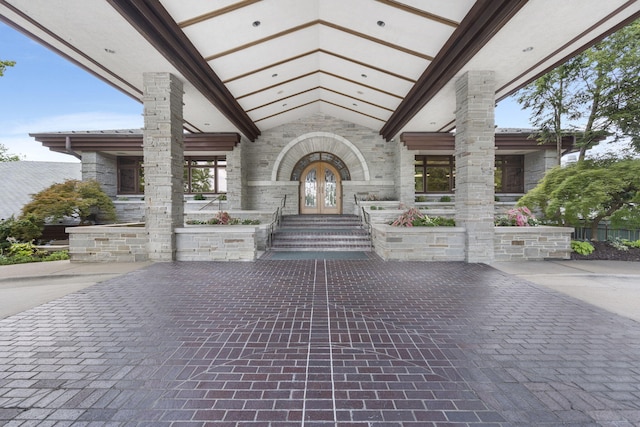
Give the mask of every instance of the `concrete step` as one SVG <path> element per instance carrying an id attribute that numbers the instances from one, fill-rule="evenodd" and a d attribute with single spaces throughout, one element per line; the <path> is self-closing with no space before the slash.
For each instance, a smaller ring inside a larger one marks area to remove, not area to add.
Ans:
<path id="1" fill-rule="evenodd" d="M 359 218 L 354 215 L 291 215 L 282 217 L 281 225 L 273 235 L 271 250 L 278 251 L 371 251 L 371 245 L 370 235 L 361 225 Z"/>

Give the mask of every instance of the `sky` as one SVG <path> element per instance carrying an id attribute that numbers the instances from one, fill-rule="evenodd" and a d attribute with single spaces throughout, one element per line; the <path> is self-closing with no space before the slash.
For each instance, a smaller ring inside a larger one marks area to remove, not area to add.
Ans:
<path id="1" fill-rule="evenodd" d="M 143 128 L 142 104 L 133 99 L 79 67 L 0 21 L 0 59 L 16 61 L 16 65 L 5 70 L 4 76 L 0 78 L 0 143 L 7 147 L 9 154 L 17 154 L 29 161 L 46 161 L 79 162 L 74 156 L 49 151 L 27 134 L 42 132 L 100 130 Z M 513 99 L 508 98 L 499 103 L 496 110 L 496 125 L 503 128 L 530 128 L 528 111 L 523 111 Z"/>

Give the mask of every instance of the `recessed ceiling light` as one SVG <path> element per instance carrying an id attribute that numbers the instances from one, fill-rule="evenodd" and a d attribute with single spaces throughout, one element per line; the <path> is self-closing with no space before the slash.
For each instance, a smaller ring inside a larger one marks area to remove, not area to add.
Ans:
<path id="1" fill-rule="evenodd" d="M 279 94 L 285 93 L 284 92 L 284 90 L 280 90 L 276 93 Z"/>
<path id="2" fill-rule="evenodd" d="M 272 78 L 274 78 L 278 76 L 278 73 L 274 73 L 273 75 L 272 73 Z"/>
<path id="3" fill-rule="evenodd" d="M 361 95 L 365 93 L 364 92 L 359 90 L 358 89 L 357 94 Z"/>
<path id="4" fill-rule="evenodd" d="M 361 77 L 365 78 L 369 77 L 367 75 L 363 73 L 362 75 L 361 73 Z"/>
<path id="5" fill-rule="evenodd" d="M 531 46 L 525 48 L 521 51 L 524 52 L 529 52 L 533 50 L 534 48 Z"/>
<path id="6" fill-rule="evenodd" d="M 377 25 L 380 27 L 384 27 L 386 25 L 384 21 L 380 20 L 378 22 L 377 20 Z"/>
<path id="7" fill-rule="evenodd" d="M 287 106 L 287 103 L 283 103 L 282 106 L 285 107 Z"/>
<path id="8" fill-rule="evenodd" d="M 104 51 L 110 54 L 115 54 L 116 52 L 117 51 L 107 48 L 105 48 Z"/>
<path id="9" fill-rule="evenodd" d="M 211 124 L 207 122 L 203 124 L 206 126 L 209 126 Z"/>
<path id="10" fill-rule="evenodd" d="M 353 103 L 352 105 L 357 107 L 359 105 L 357 103 Z"/>
<path id="11" fill-rule="evenodd" d="M 257 27 L 261 25 L 261 21 L 257 20 L 253 22 L 252 25 L 253 27 Z"/>

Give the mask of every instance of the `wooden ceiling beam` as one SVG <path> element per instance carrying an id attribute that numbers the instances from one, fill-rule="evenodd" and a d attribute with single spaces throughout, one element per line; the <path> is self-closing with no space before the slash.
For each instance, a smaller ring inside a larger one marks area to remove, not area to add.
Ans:
<path id="1" fill-rule="evenodd" d="M 228 119 L 248 138 L 253 142 L 260 135 L 260 131 L 205 60 L 158 0 L 107 0 L 111 5 L 135 28 L 194 86 Z"/>
<path id="2" fill-rule="evenodd" d="M 431 63 L 381 130 L 380 134 L 388 141 L 392 139 L 465 65 L 529 0 L 478 0 Z"/>

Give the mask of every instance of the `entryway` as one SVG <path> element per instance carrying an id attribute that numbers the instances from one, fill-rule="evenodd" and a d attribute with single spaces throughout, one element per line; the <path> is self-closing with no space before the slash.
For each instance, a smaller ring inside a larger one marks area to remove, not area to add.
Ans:
<path id="1" fill-rule="evenodd" d="M 306 167 L 303 171 L 300 177 L 300 214 L 341 214 L 342 210 L 342 188 L 340 175 L 334 166 L 325 162 L 315 162 Z"/>

